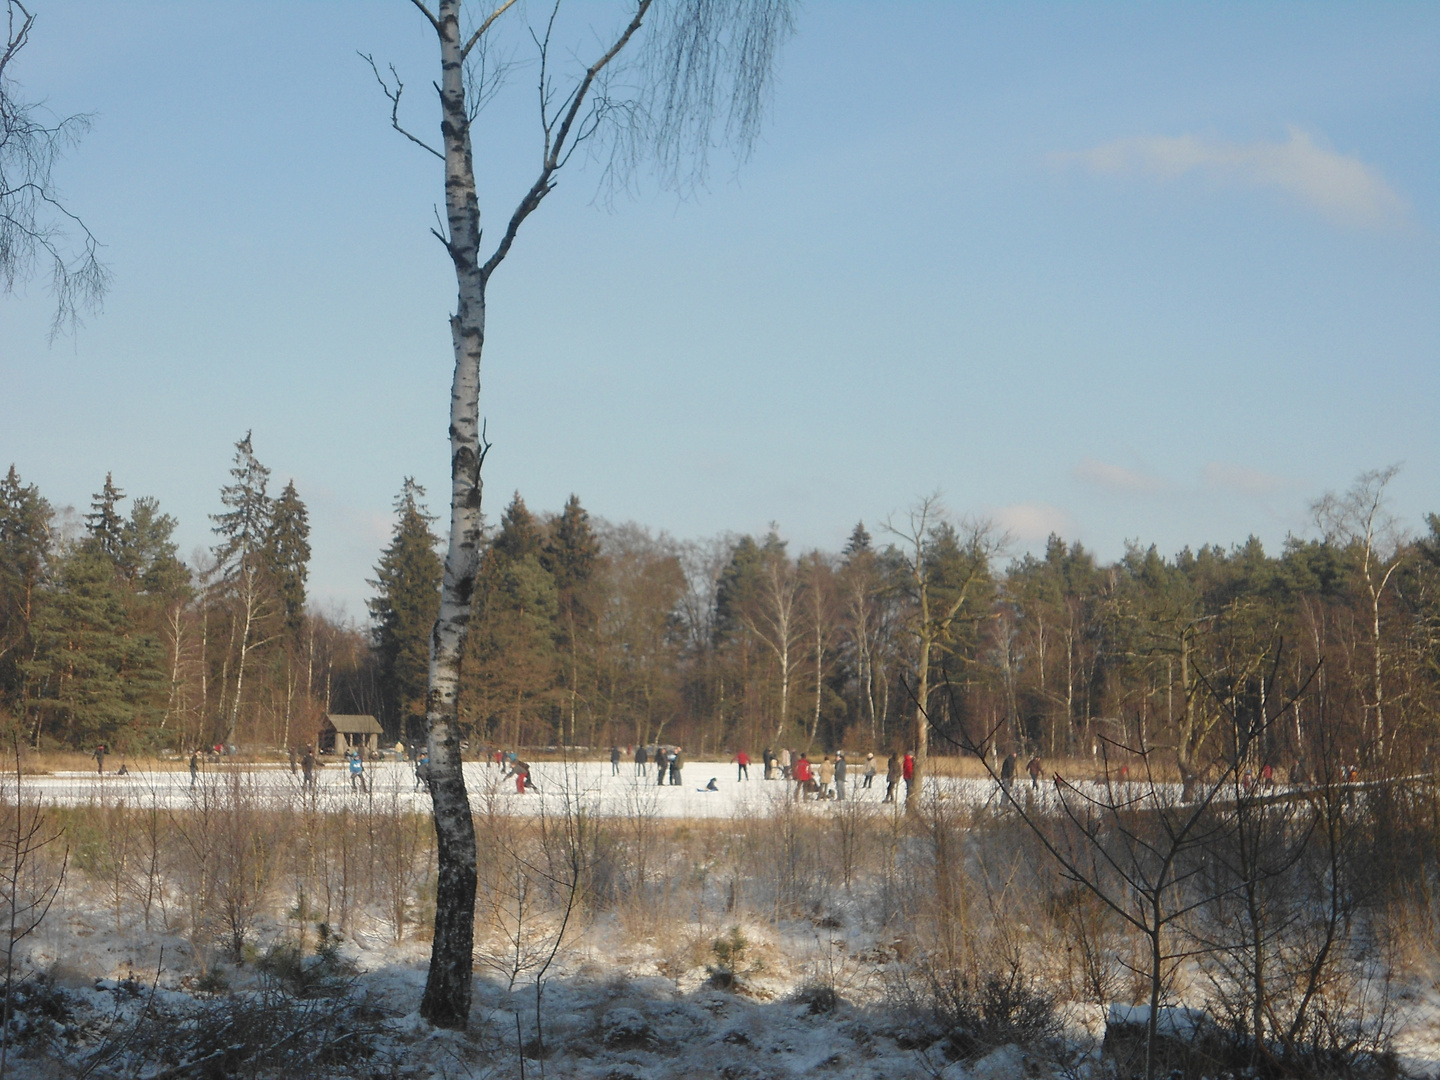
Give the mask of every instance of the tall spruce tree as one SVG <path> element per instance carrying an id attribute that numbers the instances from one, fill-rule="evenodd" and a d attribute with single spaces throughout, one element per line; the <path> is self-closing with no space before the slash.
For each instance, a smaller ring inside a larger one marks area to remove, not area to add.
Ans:
<path id="1" fill-rule="evenodd" d="M 249 431 L 238 443 L 230 474 L 233 482 L 221 488 L 221 501 L 226 510 L 211 516 L 214 533 L 220 538 L 213 550 L 219 599 L 228 605 L 230 617 L 230 640 L 221 673 L 220 695 L 224 714 L 223 741 L 233 743 L 244 699 L 245 680 L 252 653 L 272 639 L 271 622 L 275 611 L 274 584 L 270 577 L 265 548 L 273 518 L 273 502 L 266 493 L 270 470 L 260 463 L 254 453 Z M 227 685 L 233 655 L 234 689 L 232 693 Z M 228 708 L 223 700 L 229 695 Z"/>
<path id="2" fill-rule="evenodd" d="M 107 472 L 102 491 L 92 496 L 91 512 L 85 516 L 86 526 L 92 540 L 113 561 L 118 561 L 121 551 L 124 522 L 117 508 L 119 502 L 126 498 L 126 494 L 115 487 L 111 473 Z"/>
<path id="3" fill-rule="evenodd" d="M 379 668 L 380 689 L 385 717 L 413 739 L 422 736 L 429 666 L 430 638 L 439 609 L 442 563 L 437 551 L 439 541 L 431 526 L 436 519 L 423 504 L 425 489 L 409 476 L 395 502 L 396 519 L 390 544 L 383 550 L 373 578 L 368 582 L 378 593 L 366 602 L 374 623 L 372 640 Z"/>
<path id="4" fill-rule="evenodd" d="M 576 727 L 581 677 L 581 641 L 592 638 L 595 619 L 593 576 L 601 545 L 577 496 L 572 493 L 559 517 L 552 521 L 540 553 L 541 566 L 553 577 L 557 592 L 557 637 L 563 660 L 570 742 L 576 742 Z"/>
<path id="5" fill-rule="evenodd" d="M 302 629 L 310 555 L 308 510 L 299 496 L 292 478 L 272 505 L 264 552 L 271 579 L 282 606 L 286 630 L 291 640 L 298 640 Z"/>
<path id="6" fill-rule="evenodd" d="M 213 551 L 217 566 L 223 578 L 230 579 L 239 573 L 243 564 L 263 548 L 270 531 L 274 502 L 266 495 L 270 471 L 254 456 L 251 431 L 247 431 L 245 437 L 236 443 L 236 453 L 230 472 L 233 482 L 221 488 L 221 501 L 226 510 L 211 516 L 214 532 L 220 539 Z"/>
<path id="7" fill-rule="evenodd" d="M 499 531 L 492 544 L 492 550 L 501 556 L 512 561 L 539 555 L 542 549 L 543 537 L 539 526 L 517 490 L 502 515 Z"/>
<path id="8" fill-rule="evenodd" d="M 518 492 L 502 515 L 500 529 L 482 559 L 473 604 L 472 629 L 467 640 L 461 687 L 461 715 L 468 724 L 512 744 L 552 735 L 559 670 L 557 644 L 558 598 L 555 579 L 541 562 L 543 533 Z"/>

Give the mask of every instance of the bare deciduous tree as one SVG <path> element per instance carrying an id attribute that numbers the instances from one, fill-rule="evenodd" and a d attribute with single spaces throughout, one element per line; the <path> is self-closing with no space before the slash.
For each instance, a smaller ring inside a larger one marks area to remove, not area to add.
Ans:
<path id="1" fill-rule="evenodd" d="M 27 43 L 36 17 L 18 0 L 6 0 L 4 13 L 7 26 L 6 43 L 0 53 L 0 293 L 11 294 L 38 273 L 48 273 L 56 307 L 50 337 L 77 326 L 80 312 L 98 310 L 109 282 L 109 270 L 97 259 L 98 242 L 85 223 L 63 203 L 54 180 L 54 167 L 65 150 L 72 149 L 90 128 L 92 118 L 84 113 L 53 119 L 41 105 L 23 101 L 10 67 Z M 71 232 L 79 234 L 78 244 L 71 245 Z"/>
<path id="2" fill-rule="evenodd" d="M 910 814 L 918 811 L 928 755 L 932 663 L 949 642 L 953 628 L 977 583 L 988 571 L 990 559 L 1002 549 L 1008 538 L 998 533 L 989 522 L 966 522 L 963 538 L 955 534 L 937 494 L 921 499 L 900 524 L 888 521 L 884 529 L 900 542 L 898 550 L 905 587 L 913 606 L 908 629 L 916 641 L 916 666 L 915 717 L 911 747 L 914 758 L 913 780 L 907 785 L 906 808 Z"/>
<path id="3" fill-rule="evenodd" d="M 562 5 L 557 1 L 535 25 L 521 25 L 524 12 L 505 0 L 462 32 L 463 0 L 411 1 L 436 33 L 440 56 L 441 148 L 404 130 L 399 119 L 403 86 L 395 72 L 389 80 L 369 61 L 391 105 L 391 124 L 444 163 L 445 189 L 444 231 L 433 230 L 451 260 L 457 279 L 457 303 L 450 321 L 455 363 L 450 400 L 451 510 L 440 610 L 432 637 L 426 716 L 431 791 L 439 857 L 433 952 L 421 1012 L 431 1023 L 464 1028 L 470 1011 L 474 901 L 476 885 L 474 828 L 461 770 L 457 717 L 460 665 L 479 560 L 483 463 L 489 447 L 480 414 L 480 375 L 488 281 L 508 255 L 525 220 L 555 188 L 560 174 L 582 146 L 593 152 L 609 147 L 613 178 L 645 159 L 657 163 L 662 181 L 683 186 L 701 179 L 717 127 L 743 157 L 753 144 L 766 103 L 778 48 L 791 26 L 790 0 L 679 0 L 670 4 L 633 0 L 607 35 L 590 28 L 583 40 L 599 41 L 586 61 L 566 62 L 590 46 L 565 47 L 556 37 Z M 487 256 L 482 250 L 481 206 L 475 178 L 471 124 L 493 85 L 494 68 L 479 64 L 497 33 L 514 28 L 537 48 L 540 164 Z"/>

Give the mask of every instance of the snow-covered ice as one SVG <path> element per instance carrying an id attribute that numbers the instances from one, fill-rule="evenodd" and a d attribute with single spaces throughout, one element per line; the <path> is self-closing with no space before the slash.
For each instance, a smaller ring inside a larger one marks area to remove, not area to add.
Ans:
<path id="1" fill-rule="evenodd" d="M 568 805 L 604 815 L 643 815 L 668 818 L 723 819 L 769 812 L 779 800 L 794 799 L 795 786 L 779 779 L 763 780 L 760 767 L 752 765 L 749 779 L 739 780 L 735 764 L 718 761 L 687 761 L 680 785 L 658 784 L 653 764 L 642 777 L 631 762 L 622 762 L 619 775 L 612 775 L 610 762 L 532 762 L 533 791 L 520 795 L 513 780 L 495 765 L 467 762 L 463 770 L 474 808 L 506 813 L 560 813 Z M 124 802 L 181 809 L 218 784 L 239 780 L 263 800 L 278 805 L 293 805 L 303 794 L 300 776 L 284 765 L 223 764 L 207 763 L 193 786 L 188 771 L 132 769 L 124 777 L 115 773 L 69 772 L 24 777 L 25 797 L 52 805 L 76 805 Z M 326 805 L 341 800 L 377 800 L 390 807 L 429 812 L 429 798 L 410 764 L 389 760 L 367 764 L 365 790 L 352 783 L 343 761 L 330 760 L 316 772 L 316 796 Z M 933 777 L 926 781 L 927 791 L 979 806 L 1003 804 L 998 784 L 988 779 Z M 846 798 L 880 806 L 886 786 L 883 772 L 867 790 L 853 765 Z M 1046 803 L 1054 796 L 1045 784 L 1033 790 L 1027 782 L 1014 787 L 1016 799 Z M 807 800 L 802 804 L 816 809 L 836 807 L 837 800 Z M 904 784 L 897 785 L 896 800 L 903 800 Z M 703 790 L 713 777 L 717 791 Z"/>

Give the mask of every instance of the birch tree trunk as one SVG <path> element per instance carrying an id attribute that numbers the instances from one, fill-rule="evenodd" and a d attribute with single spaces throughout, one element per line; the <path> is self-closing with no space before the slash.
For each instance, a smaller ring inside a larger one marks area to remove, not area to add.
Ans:
<path id="1" fill-rule="evenodd" d="M 251 645 L 250 641 L 251 629 L 255 613 L 255 569 L 247 567 L 241 572 L 244 583 L 242 598 L 244 617 L 243 627 L 240 637 L 240 647 L 237 665 L 237 682 L 225 741 L 227 745 L 233 743 L 240 709 L 247 660 Z"/>
<path id="2" fill-rule="evenodd" d="M 184 603 L 175 603 L 166 612 L 167 624 L 172 647 L 172 668 L 166 706 L 159 725 L 159 730 L 164 731 L 170 718 L 177 710 L 177 703 L 182 692 L 181 673 L 184 625 Z"/>
<path id="3" fill-rule="evenodd" d="M 450 321 L 455 362 L 450 401 L 451 514 L 438 617 L 432 634 L 426 714 L 429 763 L 428 778 L 437 843 L 436 913 L 431 961 L 421 1007 L 422 1016 L 439 1027 L 464 1028 L 468 1022 L 472 990 L 474 908 L 477 879 L 475 830 L 459 752 L 458 697 L 461 653 L 470 620 L 472 594 L 478 566 L 481 513 L 483 451 L 479 418 L 480 365 L 485 325 L 485 277 L 479 264 L 480 223 L 465 95 L 459 0 L 442 0 L 436 21 L 442 64 L 441 100 L 448 252 L 454 266 L 458 285 L 456 309 Z"/>

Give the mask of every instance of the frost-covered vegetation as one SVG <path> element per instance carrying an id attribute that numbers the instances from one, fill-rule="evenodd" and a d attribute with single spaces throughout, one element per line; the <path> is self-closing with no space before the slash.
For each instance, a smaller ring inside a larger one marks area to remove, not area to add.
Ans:
<path id="1" fill-rule="evenodd" d="M 1009 802 L 993 782 L 931 787 L 917 815 L 877 797 L 797 802 L 789 785 L 758 780 L 730 816 L 704 820 L 664 817 L 665 789 L 627 777 L 612 782 L 631 794 L 601 814 L 581 784 L 547 780 L 544 801 L 495 782 L 475 784 L 480 883 L 476 912 L 476 1001 L 467 1033 L 438 1031 L 418 1018 L 435 869 L 431 829 L 392 783 L 353 795 L 345 785 L 266 785 L 245 769 L 207 771 L 184 802 L 151 800 L 111 778 L 78 806 L 37 806 L 9 781 L 0 856 L 21 869 L 0 885 L 38 918 L 14 946 L 8 1067 L 13 1075 L 315 1075 L 520 1076 L 649 1077 L 1105 1075 L 1145 1071 L 1146 1011 L 1154 971 L 1142 924 L 1156 851 L 1173 853 L 1173 871 L 1156 893 L 1165 917 L 1154 1073 L 1373 1076 L 1425 1059 L 1425 1024 L 1413 1014 L 1435 958 L 1425 895 L 1405 868 L 1433 859 L 1432 790 L 1414 783 L 1351 785 L 1322 775 L 1297 792 L 1283 784 L 1225 793 L 1207 808 L 1177 802 L 1178 785 L 1144 783 L 1138 761 L 1127 779 L 1072 775 L 1090 815 L 1066 816 L 1055 793 L 1017 784 Z M 1174 840 L 1176 814 L 1199 818 L 1191 841 Z M 25 906 L 54 892 L 48 911 Z"/>

